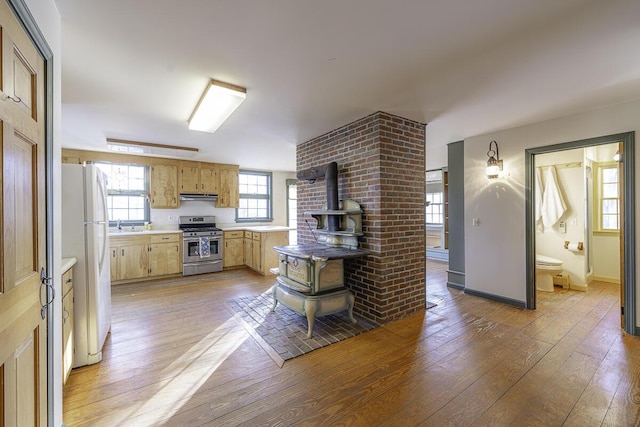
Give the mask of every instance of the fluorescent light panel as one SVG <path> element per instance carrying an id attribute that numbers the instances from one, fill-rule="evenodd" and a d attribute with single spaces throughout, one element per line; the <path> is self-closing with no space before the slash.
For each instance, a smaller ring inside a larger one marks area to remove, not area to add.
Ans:
<path id="1" fill-rule="evenodd" d="M 198 154 L 199 150 L 196 148 L 150 143 L 111 138 L 107 138 L 107 146 L 109 150 L 121 153 L 132 154 L 151 154 L 179 156 L 183 157 L 186 156 L 192 157 Z"/>
<path id="2" fill-rule="evenodd" d="M 189 129 L 213 133 L 235 110 L 246 98 L 246 89 L 241 87 L 222 82 L 211 80 L 207 88 L 198 103 L 188 122 L 189 124 Z"/>

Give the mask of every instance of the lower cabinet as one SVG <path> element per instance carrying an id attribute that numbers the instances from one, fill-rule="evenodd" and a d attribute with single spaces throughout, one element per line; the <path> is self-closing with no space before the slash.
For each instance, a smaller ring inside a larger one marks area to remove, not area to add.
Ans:
<path id="1" fill-rule="evenodd" d="M 163 234 L 159 235 L 150 235 L 149 260 L 149 276 L 155 276 L 177 274 L 182 272 L 181 240 L 181 236 L 177 234 Z"/>
<path id="2" fill-rule="evenodd" d="M 244 257 L 244 231 L 240 230 L 234 231 L 225 231 L 223 237 L 224 240 L 223 263 L 224 268 L 227 268 L 241 266 L 245 264 Z"/>
<path id="3" fill-rule="evenodd" d="M 110 240 L 111 264 L 111 282 L 117 282 L 129 281 L 151 277 L 178 274 L 182 272 L 181 233 L 169 233 L 167 234 L 141 235 L 127 236 L 111 236 Z"/>
<path id="4" fill-rule="evenodd" d="M 245 262 L 248 267 L 264 275 L 270 274 L 269 269 L 278 267 L 278 255 L 273 249 L 274 246 L 281 246 L 288 245 L 288 231 L 255 232 L 249 231 L 245 231 L 244 244 Z"/>
<path id="5" fill-rule="evenodd" d="M 62 306 L 62 327 L 63 331 L 62 335 L 63 343 L 62 350 L 63 348 L 63 384 L 66 382 L 73 365 L 74 357 L 74 352 L 75 346 L 73 332 L 74 326 L 74 317 L 73 274 L 73 267 L 62 274 L 62 287 L 63 291 Z"/>

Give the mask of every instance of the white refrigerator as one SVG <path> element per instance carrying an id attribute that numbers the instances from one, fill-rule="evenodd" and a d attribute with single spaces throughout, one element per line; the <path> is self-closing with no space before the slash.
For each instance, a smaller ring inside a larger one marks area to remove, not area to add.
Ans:
<path id="1" fill-rule="evenodd" d="M 111 291 L 106 176 L 95 165 L 62 164 L 62 257 L 77 257 L 73 272 L 74 308 L 74 331 L 75 351 L 73 368 L 96 363 L 102 359 L 102 348 L 111 327 Z"/>

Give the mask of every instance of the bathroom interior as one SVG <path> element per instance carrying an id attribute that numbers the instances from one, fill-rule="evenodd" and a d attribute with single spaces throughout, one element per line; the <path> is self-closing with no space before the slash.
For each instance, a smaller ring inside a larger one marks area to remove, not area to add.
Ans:
<path id="1" fill-rule="evenodd" d="M 534 191 L 536 230 L 535 235 L 536 269 L 536 289 L 540 292 L 554 292 L 558 287 L 580 291 L 588 291 L 589 284 L 594 280 L 620 284 L 620 197 L 619 171 L 617 159 L 618 144 L 615 143 L 550 153 L 539 154 L 534 157 L 535 173 Z"/>

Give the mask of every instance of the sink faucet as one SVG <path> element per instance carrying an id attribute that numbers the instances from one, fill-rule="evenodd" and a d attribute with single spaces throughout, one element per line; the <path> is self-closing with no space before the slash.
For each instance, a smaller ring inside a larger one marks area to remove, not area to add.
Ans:
<path id="1" fill-rule="evenodd" d="M 131 230 L 132 232 L 135 231 L 135 225 L 132 224 L 131 226 Z"/>
<path id="2" fill-rule="evenodd" d="M 121 221 L 119 218 L 117 221 L 117 229 L 118 231 L 122 231 Z"/>

